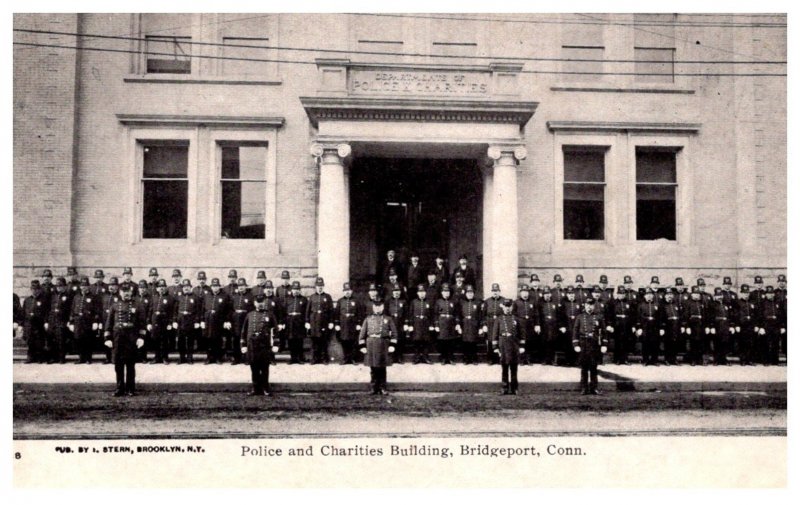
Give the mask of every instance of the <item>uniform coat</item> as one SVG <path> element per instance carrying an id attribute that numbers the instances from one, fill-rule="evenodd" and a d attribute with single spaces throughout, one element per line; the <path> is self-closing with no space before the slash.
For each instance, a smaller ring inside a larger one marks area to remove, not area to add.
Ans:
<path id="1" fill-rule="evenodd" d="M 520 348 L 524 347 L 525 343 L 520 324 L 515 316 L 503 314 L 495 319 L 491 330 L 490 337 L 494 348 L 499 350 L 501 364 L 506 365 L 519 363 L 520 353 Z"/>
<path id="2" fill-rule="evenodd" d="M 357 340 L 360 323 L 364 318 L 362 304 L 357 301 L 353 296 L 340 298 L 334 305 L 334 324 L 339 326 L 339 340 L 348 342 Z"/>
<path id="3" fill-rule="evenodd" d="M 35 293 L 25 298 L 22 308 L 23 320 L 23 339 L 27 342 L 28 348 L 28 359 L 32 361 L 38 361 L 46 359 L 44 355 L 46 338 L 45 334 L 44 325 L 47 319 L 48 306 L 43 291 L 40 290 Z"/>
<path id="4" fill-rule="evenodd" d="M 455 330 L 457 312 L 455 302 L 451 299 L 439 298 L 434 305 L 434 323 L 437 333 L 438 340 L 450 340 L 457 339 L 459 336 Z"/>
<path id="5" fill-rule="evenodd" d="M 272 360 L 273 356 L 272 348 L 274 344 L 273 332 L 276 326 L 276 321 L 270 312 L 266 310 L 253 310 L 246 315 L 242 327 L 242 332 L 240 336 L 241 347 L 247 347 L 246 359 L 252 364 L 256 363 L 267 364 Z"/>
<path id="6" fill-rule="evenodd" d="M 362 325 L 359 336 L 359 344 L 366 347 L 366 352 L 364 364 L 370 367 L 385 367 L 390 365 L 389 354 L 389 347 L 396 344 L 398 332 L 393 320 L 390 317 L 383 314 L 373 314 L 366 317 Z"/>
<path id="7" fill-rule="evenodd" d="M 111 335 L 112 343 L 112 361 L 115 363 L 135 361 L 138 354 L 136 340 L 144 335 L 144 317 L 135 300 L 118 299 L 111 306 L 104 328 L 107 337 Z"/>
<path id="8" fill-rule="evenodd" d="M 331 297 L 328 293 L 316 293 L 316 292 L 308 297 L 308 302 L 306 306 L 306 320 L 311 326 L 309 333 L 312 338 L 322 338 L 328 335 L 329 331 L 328 325 L 333 322 L 333 301 Z"/>
<path id="9" fill-rule="evenodd" d="M 286 327 L 287 335 L 290 340 L 301 339 L 305 338 L 306 332 L 304 325 L 308 303 L 308 299 L 301 295 L 291 295 L 287 298 L 286 305 Z"/>
<path id="10" fill-rule="evenodd" d="M 482 312 L 482 302 L 477 299 L 469 300 L 463 299 L 458 307 L 458 316 L 462 329 L 462 339 L 464 342 L 471 343 L 477 342 L 482 339 L 481 335 L 478 333 L 481 328 L 481 322 L 483 319 Z"/>
<path id="11" fill-rule="evenodd" d="M 411 306 L 409 318 L 413 327 L 412 340 L 418 342 L 428 342 L 430 337 L 429 327 L 433 326 L 432 315 L 432 307 L 427 298 L 423 300 L 417 298 L 411 302 Z"/>

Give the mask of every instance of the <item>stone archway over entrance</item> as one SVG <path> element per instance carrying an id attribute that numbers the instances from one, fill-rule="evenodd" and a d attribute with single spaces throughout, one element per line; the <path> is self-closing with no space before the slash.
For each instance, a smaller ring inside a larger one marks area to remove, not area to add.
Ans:
<path id="1" fill-rule="evenodd" d="M 448 67 L 360 65 L 340 60 L 317 60 L 320 71 L 320 89 L 317 96 L 300 99 L 316 131 L 310 150 L 320 166 L 318 221 L 318 269 L 333 293 L 339 294 L 343 282 L 350 280 L 353 273 L 363 275 L 365 268 L 351 273 L 351 251 L 363 254 L 363 243 L 352 244 L 351 199 L 365 196 L 350 194 L 360 186 L 349 179 L 357 173 L 362 181 L 369 166 L 387 169 L 384 175 L 369 173 L 370 184 L 404 184 L 415 171 L 418 175 L 437 170 L 449 177 L 475 177 L 471 195 L 477 201 L 474 218 L 481 230 L 471 238 L 480 241 L 475 259 L 482 258 L 478 268 L 484 290 L 497 281 L 508 294 L 516 291 L 518 267 L 517 164 L 527 156 L 523 134 L 524 127 L 535 111 L 537 103 L 515 100 L 518 65 L 491 65 L 483 67 Z M 419 204 L 422 192 L 401 193 L 408 201 L 387 200 L 381 204 Z M 466 251 L 443 251 L 455 256 Z M 397 174 L 403 166 L 410 175 Z M 434 211 L 431 219 L 444 219 Z M 405 226 L 414 226 L 412 218 Z M 449 241 L 441 245 L 448 249 Z"/>

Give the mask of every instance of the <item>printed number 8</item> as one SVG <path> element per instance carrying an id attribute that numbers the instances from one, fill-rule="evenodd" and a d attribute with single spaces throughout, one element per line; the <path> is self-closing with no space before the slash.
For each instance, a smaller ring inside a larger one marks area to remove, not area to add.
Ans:
<path id="1" fill-rule="evenodd" d="M 19 460 L 20 458 L 21 460 L 21 453 L 17 452 L 15 454 L 15 459 Z"/>

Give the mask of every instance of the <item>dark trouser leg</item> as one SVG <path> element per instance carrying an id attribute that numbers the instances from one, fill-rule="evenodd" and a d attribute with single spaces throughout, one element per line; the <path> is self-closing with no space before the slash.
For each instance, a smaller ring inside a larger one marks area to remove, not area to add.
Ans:
<path id="1" fill-rule="evenodd" d="M 259 394 L 263 394 L 265 391 L 263 385 L 264 383 L 262 375 L 263 375 L 263 367 L 261 363 L 255 362 L 250 362 L 251 376 L 251 380 L 254 393 Z"/>
<path id="2" fill-rule="evenodd" d="M 665 336 L 664 341 L 664 351 L 665 361 L 670 364 L 676 363 L 676 340 L 677 338 L 675 333 L 673 330 L 669 330 Z"/>
<path id="3" fill-rule="evenodd" d="M 403 363 L 403 355 L 405 344 L 405 340 L 403 337 L 399 337 L 395 346 L 395 351 L 393 357 L 395 363 Z"/>
<path id="4" fill-rule="evenodd" d="M 288 342 L 290 353 L 290 361 L 293 363 L 300 363 L 302 360 L 302 338 L 291 338 Z"/>
<path id="5" fill-rule="evenodd" d="M 55 330 L 55 347 L 54 360 L 62 363 L 65 362 L 65 359 L 67 351 L 67 328 L 64 327 L 60 327 Z"/>
<path id="6" fill-rule="evenodd" d="M 501 362 L 501 381 L 503 386 L 504 392 L 509 390 L 509 365 Z"/>
<path id="7" fill-rule="evenodd" d="M 210 329 L 207 322 L 206 336 L 207 346 L 207 360 L 210 362 L 215 363 L 221 360 L 222 356 L 221 350 L 222 342 L 222 336 L 220 332 L 215 329 Z"/>
<path id="8" fill-rule="evenodd" d="M 135 367 L 136 361 L 135 357 L 130 359 L 126 360 L 125 364 L 126 372 L 126 389 L 128 393 L 135 393 Z"/>
<path id="9" fill-rule="evenodd" d="M 350 364 L 353 360 L 352 352 L 353 346 L 353 342 L 349 340 L 339 340 L 342 348 L 343 362 L 345 364 Z"/>
<path id="10" fill-rule="evenodd" d="M 592 391 L 596 391 L 598 386 L 598 370 L 597 363 L 593 362 L 589 367 L 589 389 Z"/>
<path id="11" fill-rule="evenodd" d="M 518 363 L 512 363 L 508 365 L 510 374 L 509 381 L 510 389 L 512 393 L 516 393 L 518 388 Z"/>
<path id="12" fill-rule="evenodd" d="M 324 363 L 324 352 L 323 348 L 325 345 L 325 339 L 321 336 L 316 337 L 312 337 L 312 345 L 313 363 Z"/>
<path id="13" fill-rule="evenodd" d="M 125 393 L 125 378 L 124 374 L 125 370 L 125 365 L 124 361 L 118 358 L 114 364 L 116 379 L 116 393 Z"/>
<path id="14" fill-rule="evenodd" d="M 379 389 L 379 376 L 378 367 L 370 367 L 370 381 L 372 392 L 377 392 Z"/>
<path id="15" fill-rule="evenodd" d="M 195 340 L 197 332 L 194 328 L 191 328 L 186 331 L 186 350 L 187 358 L 189 363 L 193 363 L 193 357 L 195 344 Z"/>
<path id="16" fill-rule="evenodd" d="M 627 328 L 623 325 L 618 325 L 615 327 L 614 342 L 614 362 L 617 364 L 623 364 L 627 363 L 627 353 L 628 349 L 627 336 Z"/>
<path id="17" fill-rule="evenodd" d="M 387 367 L 380 367 L 380 379 L 381 389 L 385 389 L 387 385 Z"/>
<path id="18" fill-rule="evenodd" d="M 179 356 L 180 363 L 185 363 L 187 358 L 186 359 L 187 347 L 187 335 L 186 337 L 187 330 L 179 329 L 177 333 L 177 344 Z"/>
<path id="19" fill-rule="evenodd" d="M 583 392 L 587 392 L 589 387 L 588 382 L 589 370 L 586 365 L 582 365 L 581 368 L 580 383 L 580 387 Z"/>

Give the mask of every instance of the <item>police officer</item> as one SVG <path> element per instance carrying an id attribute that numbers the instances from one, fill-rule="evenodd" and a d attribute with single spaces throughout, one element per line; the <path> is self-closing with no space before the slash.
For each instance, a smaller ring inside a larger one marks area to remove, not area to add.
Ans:
<path id="1" fill-rule="evenodd" d="M 502 395 L 516 395 L 518 390 L 518 379 L 517 374 L 520 356 L 524 351 L 525 342 L 518 319 L 512 314 L 513 302 L 509 299 L 502 302 L 503 314 L 494 319 L 490 335 L 490 340 L 494 351 L 498 356 L 501 367 L 501 379 L 503 387 Z"/>
<path id="2" fill-rule="evenodd" d="M 466 285 L 465 292 L 465 297 L 458 305 L 458 318 L 461 323 L 459 332 L 461 336 L 463 348 L 465 364 L 478 364 L 477 355 L 477 348 L 478 342 L 482 340 L 483 329 L 480 324 L 483 319 L 482 312 L 482 304 L 481 300 L 475 298 L 475 291 L 473 285 Z"/>
<path id="3" fill-rule="evenodd" d="M 419 262 L 419 254 L 415 252 L 410 252 L 410 262 L 406 274 L 406 284 L 409 288 L 408 296 L 410 301 L 416 298 L 416 293 L 412 292 L 413 289 L 420 284 L 423 284 L 425 280 L 425 276 L 423 268 Z"/>
<path id="4" fill-rule="evenodd" d="M 51 269 L 44 269 L 42 273 L 41 284 L 41 288 L 46 302 L 50 307 L 50 300 L 51 296 L 55 291 L 55 287 L 53 284 L 53 275 Z"/>
<path id="5" fill-rule="evenodd" d="M 501 290 L 498 283 L 491 284 L 491 296 L 484 300 L 483 306 L 481 311 L 484 318 L 482 328 L 487 337 L 487 360 L 489 364 L 497 364 L 499 361 L 497 355 L 492 347 L 492 341 L 490 335 L 491 329 L 494 325 L 495 320 L 504 313 L 502 304 L 504 299 L 501 295 Z"/>
<path id="6" fill-rule="evenodd" d="M 207 276 L 205 271 L 198 271 L 196 276 L 198 285 L 193 288 L 192 292 L 200 305 L 199 311 L 201 316 L 200 327 L 195 332 L 194 338 L 197 345 L 198 350 L 203 349 L 208 349 L 209 344 L 206 339 L 207 333 L 203 327 L 203 319 L 205 315 L 205 309 L 204 305 L 207 294 L 211 293 L 211 289 L 207 283 Z"/>
<path id="7" fill-rule="evenodd" d="M 211 282 L 210 291 L 203 294 L 202 310 L 205 314 L 200 324 L 203 331 L 207 350 L 206 364 L 222 363 L 223 357 L 223 347 L 224 331 L 232 331 L 232 325 L 231 321 L 232 303 L 231 298 L 221 290 L 221 285 L 218 278 L 213 278 Z"/>
<path id="8" fill-rule="evenodd" d="M 788 346 L 786 327 L 787 329 L 787 317 L 788 313 L 787 300 L 787 280 L 785 274 L 779 274 L 777 281 L 778 287 L 774 290 L 775 294 L 775 299 L 779 306 L 782 319 L 781 326 L 784 330 L 781 334 L 781 348 L 784 355 L 786 355 L 788 364 Z"/>
<path id="9" fill-rule="evenodd" d="M 77 295 L 80 291 L 80 277 L 76 267 L 68 267 L 67 272 L 67 277 L 68 295 L 71 303 L 72 298 Z"/>
<path id="10" fill-rule="evenodd" d="M 401 296 L 406 297 L 407 295 L 407 291 L 404 285 L 401 284 L 397 271 L 393 268 L 389 270 L 388 283 L 383 285 L 385 295 L 384 297 L 384 301 L 392 296 L 392 291 L 395 286 L 399 287 L 401 291 Z"/>
<path id="11" fill-rule="evenodd" d="M 686 306 L 687 306 L 691 296 L 687 289 L 682 277 L 676 277 L 675 282 L 675 301 L 678 305 L 682 312 Z"/>
<path id="12" fill-rule="evenodd" d="M 291 293 L 291 285 L 290 274 L 288 270 L 284 270 L 281 272 L 280 279 L 281 281 L 279 285 L 276 290 L 276 295 L 281 302 L 285 305 L 287 299 Z"/>
<path id="13" fill-rule="evenodd" d="M 553 278 L 553 286 L 550 291 L 551 291 L 552 299 L 556 304 L 561 305 L 565 296 L 565 291 L 562 286 L 563 280 L 562 276 L 559 274 L 555 274 Z"/>
<path id="14" fill-rule="evenodd" d="M 634 313 L 631 305 L 627 300 L 627 289 L 621 284 L 617 289 L 614 298 L 611 303 L 611 313 L 613 317 L 611 323 L 614 329 L 613 333 L 614 339 L 614 363 L 620 365 L 628 365 L 628 353 L 630 349 L 630 342 L 632 335 L 636 328 L 633 322 Z"/>
<path id="15" fill-rule="evenodd" d="M 44 326 L 47 321 L 47 315 L 49 307 L 39 280 L 35 279 L 30 282 L 30 294 L 23 302 L 22 308 L 23 314 L 23 338 L 26 342 L 28 347 L 26 363 L 44 363 L 47 361 L 46 346 L 46 332 Z"/>
<path id="16" fill-rule="evenodd" d="M 773 286 L 767 285 L 764 291 L 764 298 L 761 303 L 760 312 L 761 327 L 759 330 L 759 337 L 762 342 L 761 348 L 763 349 L 764 353 L 762 361 L 765 365 L 779 365 L 779 348 L 781 335 L 785 334 L 785 327 L 781 326 L 784 319 L 781 313 L 781 307 L 775 299 L 775 295 Z"/>
<path id="17" fill-rule="evenodd" d="M 573 286 L 568 286 L 565 290 L 565 297 L 562 301 L 562 305 L 559 308 L 561 313 L 558 318 L 563 321 L 562 326 L 566 329 L 560 329 L 561 336 L 556 347 L 564 352 L 565 366 L 574 366 L 577 362 L 577 353 L 574 352 L 574 347 L 572 344 L 573 327 L 578 317 L 583 310 L 583 305 L 577 301 L 576 292 Z"/>
<path id="18" fill-rule="evenodd" d="M 271 280 L 266 280 L 262 287 L 265 298 L 265 302 L 266 310 L 270 312 L 276 324 L 276 329 L 274 333 L 275 341 L 281 351 L 286 349 L 286 342 L 282 340 L 285 317 L 283 303 L 275 294 L 274 286 Z M 274 353 L 271 364 L 276 364 Z"/>
<path id="19" fill-rule="evenodd" d="M 325 364 L 329 361 L 328 352 L 329 333 L 334 329 L 333 314 L 333 301 L 331 297 L 324 289 L 324 279 L 321 277 L 317 277 L 315 283 L 315 292 L 308 298 L 308 302 L 306 308 L 306 318 L 305 327 L 309 332 L 311 338 L 313 358 L 313 364 Z"/>
<path id="20" fill-rule="evenodd" d="M 231 315 L 232 329 L 226 333 L 226 343 L 225 348 L 231 354 L 231 365 L 241 364 L 241 356 L 239 341 L 241 338 L 244 321 L 248 313 L 252 311 L 254 307 L 254 299 L 247 286 L 247 282 L 244 278 L 240 278 L 236 281 L 237 289 L 232 295 L 229 295 L 232 300 L 232 310 Z"/>
<path id="21" fill-rule="evenodd" d="M 599 286 L 601 290 L 601 300 L 609 306 L 614 297 L 614 288 L 607 285 L 609 284 L 607 275 L 601 274 L 599 278 Z"/>
<path id="22" fill-rule="evenodd" d="M 344 364 L 355 364 L 356 356 L 356 343 L 358 339 L 358 333 L 361 329 L 361 323 L 365 317 L 362 304 L 357 299 L 353 297 L 353 292 L 349 282 L 343 283 L 343 296 L 334 304 L 334 328 L 338 335 L 338 339 L 342 347 Z"/>
<path id="23" fill-rule="evenodd" d="M 80 282 L 80 292 L 72 299 L 69 323 L 75 336 L 79 358 L 78 363 L 92 363 L 92 356 L 94 337 L 99 327 L 100 304 L 98 298 L 91 293 L 91 286 L 87 277 L 83 277 Z"/>
<path id="24" fill-rule="evenodd" d="M 438 279 L 437 274 L 435 270 L 431 269 L 428 273 L 427 277 L 426 292 L 426 297 L 431 303 L 435 303 L 438 299 L 440 294 L 440 290 L 441 284 Z"/>
<path id="25" fill-rule="evenodd" d="M 607 341 L 604 337 L 601 319 L 594 310 L 595 299 L 591 298 L 584 303 L 584 311 L 579 315 L 573 328 L 572 339 L 574 350 L 578 355 L 578 363 L 581 368 L 580 386 L 582 395 L 590 394 L 595 395 L 601 394 L 598 389 L 597 367 L 602 361 L 602 355 L 607 351 Z"/>
<path id="26" fill-rule="evenodd" d="M 441 297 L 434 303 L 433 312 L 434 331 L 436 332 L 440 355 L 440 362 L 443 364 L 452 364 L 454 357 L 454 349 L 458 336 L 456 328 L 460 328 L 459 322 L 456 319 L 457 314 L 455 304 L 451 298 L 450 286 L 448 282 L 443 282 L 441 289 Z"/>
<path id="27" fill-rule="evenodd" d="M 527 353 L 522 358 L 521 362 L 524 364 L 533 362 L 535 358 L 534 353 L 540 348 L 533 345 L 536 333 L 533 327 L 538 326 L 536 319 L 536 308 L 534 303 L 530 298 L 530 292 L 528 284 L 520 284 L 519 296 L 513 303 L 512 313 L 518 319 L 522 333 L 522 339 L 527 342 Z"/>
<path id="28" fill-rule="evenodd" d="M 266 308 L 266 298 L 264 294 L 258 294 L 254 296 L 255 310 L 249 312 L 246 316 L 242 326 L 242 332 L 240 336 L 240 350 L 249 364 L 251 370 L 252 390 L 248 395 L 252 396 L 271 396 L 269 385 L 269 367 L 274 355 L 278 350 L 274 340 L 274 332 L 276 328 L 276 323 L 272 314 Z"/>
<path id="29" fill-rule="evenodd" d="M 428 350 L 430 340 L 430 336 L 434 329 L 432 317 L 432 303 L 427 297 L 427 290 L 424 284 L 417 285 L 417 298 L 412 301 L 410 311 L 410 326 L 412 327 L 411 338 L 415 347 L 415 353 L 414 364 L 429 363 Z"/>
<path id="30" fill-rule="evenodd" d="M 740 294 L 735 301 L 733 314 L 736 322 L 735 328 L 738 338 L 739 347 L 738 352 L 739 359 L 742 366 L 754 364 L 757 358 L 755 354 L 755 349 L 754 345 L 757 333 L 759 329 L 757 320 L 758 312 L 755 304 L 749 298 L 749 285 L 743 283 L 740 287 Z"/>
<path id="31" fill-rule="evenodd" d="M 638 306 L 638 323 L 636 335 L 642 339 L 642 348 L 643 362 L 645 366 L 652 365 L 658 365 L 659 359 L 659 350 L 661 337 L 665 334 L 662 323 L 662 311 L 655 299 L 655 293 L 653 289 L 648 287 L 645 292 L 644 299 Z"/>
<path id="32" fill-rule="evenodd" d="M 136 298 L 138 295 L 138 285 L 132 280 L 133 274 L 131 267 L 125 267 L 123 270 L 122 277 L 123 279 L 120 283 L 120 291 L 123 287 L 127 286 L 129 287 L 133 297 Z"/>
<path id="33" fill-rule="evenodd" d="M 137 306 L 143 313 L 146 321 L 148 321 L 151 308 L 151 300 L 150 291 L 146 280 L 140 280 L 138 284 L 138 295 L 135 299 Z M 152 343 L 151 337 L 147 331 L 143 338 L 145 345 L 138 349 L 139 356 L 138 361 L 141 362 L 146 362 L 148 350 Z"/>
<path id="34" fill-rule="evenodd" d="M 464 280 L 465 284 L 473 285 L 474 286 L 476 282 L 476 277 L 474 269 L 468 265 L 468 260 L 467 256 L 462 254 L 459 258 L 458 265 L 454 270 L 451 276 L 451 283 L 454 284 L 456 283 L 456 275 L 461 274 Z"/>
<path id="35" fill-rule="evenodd" d="M 305 321 L 308 304 L 308 299 L 301 294 L 301 287 L 299 281 L 293 281 L 291 285 L 291 293 L 286 302 L 286 329 L 290 354 L 290 364 L 305 363 L 304 350 L 304 342 L 306 335 Z"/>
<path id="36" fill-rule="evenodd" d="M 70 316 L 71 304 L 66 281 L 63 277 L 57 277 L 55 284 L 55 291 L 51 295 L 47 321 L 44 326 L 47 333 L 47 341 L 48 363 L 65 363 L 68 343 L 67 325 Z"/>
<path id="37" fill-rule="evenodd" d="M 441 286 L 444 283 L 449 281 L 450 277 L 448 268 L 445 263 L 445 259 L 443 254 L 437 253 L 432 271 L 434 273 L 437 285 Z"/>
<path id="38" fill-rule="evenodd" d="M 176 297 L 183 292 L 181 285 L 182 283 L 182 274 L 180 269 L 173 269 L 171 276 L 173 284 L 169 286 L 168 290 L 169 296 Z"/>
<path id="39" fill-rule="evenodd" d="M 542 299 L 543 291 L 539 277 L 536 273 L 532 273 L 530 277 L 530 295 L 531 299 L 536 306 L 538 311 L 538 305 L 541 299 Z"/>
<path id="40" fill-rule="evenodd" d="M 105 275 L 102 269 L 96 269 L 93 276 L 96 281 L 91 286 L 90 292 L 97 299 L 101 299 L 107 293 L 108 289 L 108 285 L 104 281 Z"/>
<path id="41" fill-rule="evenodd" d="M 259 270 L 257 273 L 255 286 L 253 287 L 251 291 L 254 297 L 259 294 L 266 294 L 266 282 L 267 284 L 266 272 L 263 270 Z"/>
<path id="42" fill-rule="evenodd" d="M 547 285 L 542 290 L 542 299 L 538 306 L 538 320 L 542 333 L 541 337 L 543 346 L 543 363 L 547 365 L 556 365 L 556 352 L 558 348 L 559 332 L 562 334 L 566 333 L 566 327 L 563 321 L 562 307 L 552 300 L 552 292 Z"/>
<path id="43" fill-rule="evenodd" d="M 173 320 L 173 327 L 177 328 L 177 334 L 179 358 L 179 364 L 193 364 L 193 359 L 195 340 L 195 331 L 200 328 L 200 322 L 202 318 L 202 302 L 192 292 L 191 280 L 183 278 L 182 285 L 183 292 L 176 298 L 174 319 Z"/>
<path id="44" fill-rule="evenodd" d="M 410 332 L 409 328 L 408 311 L 408 302 L 403 295 L 403 288 L 398 284 L 391 285 L 391 296 L 385 309 L 387 314 L 393 321 L 398 329 L 397 340 L 393 357 L 393 363 L 403 363 L 403 353 L 407 336 Z"/>
<path id="45" fill-rule="evenodd" d="M 698 286 L 692 286 L 691 291 L 690 299 L 684 312 L 684 318 L 689 344 L 689 351 L 687 355 L 689 362 L 692 366 L 704 364 L 705 339 L 705 335 L 709 333 L 707 318 L 707 312 L 702 300 L 700 291 Z"/>
<path id="46" fill-rule="evenodd" d="M 105 342 L 105 325 L 108 318 L 115 303 L 121 300 L 120 285 L 117 276 L 112 276 L 109 280 L 107 293 L 102 297 L 101 302 L 102 309 L 101 320 L 98 333 L 101 342 Z M 112 349 L 106 346 L 102 348 L 105 350 L 106 357 L 105 364 L 112 364 Z"/>
<path id="47" fill-rule="evenodd" d="M 222 289 L 228 296 L 232 296 L 238 289 L 238 272 L 234 269 L 230 269 L 228 275 L 229 283 Z"/>
<path id="48" fill-rule="evenodd" d="M 465 299 L 466 291 L 466 284 L 464 281 L 464 275 L 460 272 L 457 271 L 454 275 L 455 283 L 451 285 L 451 297 L 456 304 L 460 303 Z"/>
<path id="49" fill-rule="evenodd" d="M 143 316 L 136 306 L 136 302 L 133 300 L 132 283 L 120 285 L 121 298 L 114 302 L 106 320 L 104 333 L 106 347 L 111 349 L 116 375 L 116 390 L 113 396 L 117 397 L 125 395 L 132 396 L 136 395 L 135 386 L 135 366 L 137 359 L 137 349 L 144 346 L 145 321 Z"/>
<path id="50" fill-rule="evenodd" d="M 171 347 L 170 343 L 172 320 L 175 310 L 175 299 L 168 292 L 166 281 L 163 279 L 159 279 L 156 284 L 156 292 L 151 301 L 151 308 L 150 315 L 146 329 L 150 332 L 154 351 L 154 364 L 169 363 L 169 351 Z"/>
<path id="51" fill-rule="evenodd" d="M 370 367 L 372 394 L 379 395 L 388 395 L 386 388 L 387 384 L 387 367 L 391 365 L 390 356 L 395 350 L 394 346 L 397 340 L 398 333 L 394 321 L 383 313 L 384 305 L 382 300 L 378 298 L 372 306 L 373 313 L 365 318 L 359 334 L 359 343 L 361 351 L 365 356 L 365 365 Z"/>
<path id="52" fill-rule="evenodd" d="M 367 299 L 365 303 L 367 313 L 370 314 L 372 313 L 372 306 L 380 299 L 378 286 L 377 283 L 369 283 L 368 288 L 367 295 Z"/>
<path id="53" fill-rule="evenodd" d="M 579 274 L 576 277 L 574 289 L 575 296 L 575 300 L 582 306 L 585 301 L 590 297 L 590 291 L 586 288 L 584 286 L 585 281 L 583 275 Z"/>
<path id="54" fill-rule="evenodd" d="M 149 279 L 147 283 L 147 289 L 150 299 L 154 298 L 156 293 L 159 279 L 159 274 L 157 268 L 151 267 L 149 270 L 148 275 Z"/>
<path id="55" fill-rule="evenodd" d="M 672 289 L 667 289 L 664 294 L 664 301 L 662 309 L 662 324 L 665 331 L 664 340 L 664 356 L 666 365 L 677 365 L 677 354 L 679 350 L 683 350 L 684 337 L 685 333 L 684 319 L 680 307 L 675 299 L 675 294 Z"/>

